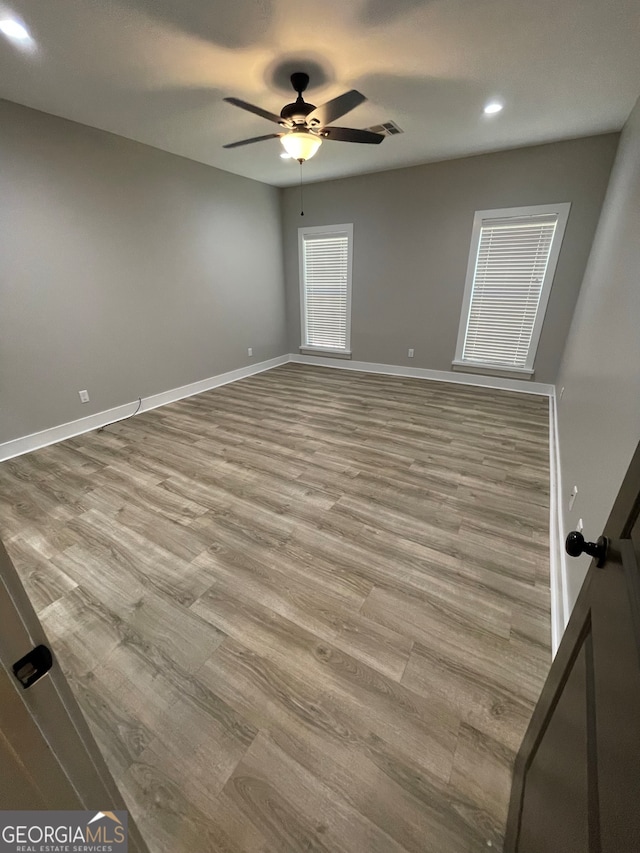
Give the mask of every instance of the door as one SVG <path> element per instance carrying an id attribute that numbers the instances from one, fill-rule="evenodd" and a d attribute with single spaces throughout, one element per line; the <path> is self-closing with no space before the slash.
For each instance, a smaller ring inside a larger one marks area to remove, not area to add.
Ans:
<path id="1" fill-rule="evenodd" d="M 29 682 L 37 676 L 37 666 L 27 663 L 14 674 L 14 665 L 33 649 L 42 645 L 48 648 L 48 641 L 5 549 L 0 542 L 0 769 L 0 810 L 122 810 L 126 807 L 61 670 L 54 659 L 50 670 L 25 688 L 17 675 Z M 129 818 L 129 850 L 139 853 L 149 853 L 133 821 Z"/>
<path id="2" fill-rule="evenodd" d="M 585 544 L 580 534 L 570 534 L 566 548 L 574 557 L 581 549 L 594 557 L 516 760 L 504 851 L 508 853 L 632 853 L 640 851 L 640 578 L 639 569 L 640 539 L 640 448 L 639 444 L 603 534 L 607 540 Z"/>

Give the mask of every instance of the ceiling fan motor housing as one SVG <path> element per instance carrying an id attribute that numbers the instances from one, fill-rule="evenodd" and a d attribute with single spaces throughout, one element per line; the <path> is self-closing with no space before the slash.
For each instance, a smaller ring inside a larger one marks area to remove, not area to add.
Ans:
<path id="1" fill-rule="evenodd" d="M 285 105 L 281 112 L 281 118 L 286 121 L 292 121 L 295 123 L 305 124 L 307 116 L 316 109 L 315 105 L 307 103 L 300 96 L 295 102 Z"/>

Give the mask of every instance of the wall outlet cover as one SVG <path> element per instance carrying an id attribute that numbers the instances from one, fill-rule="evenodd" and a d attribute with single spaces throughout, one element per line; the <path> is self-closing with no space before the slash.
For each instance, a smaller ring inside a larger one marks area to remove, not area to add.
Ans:
<path id="1" fill-rule="evenodd" d="M 413 358 L 414 356 L 414 348 L 409 348 L 408 351 L 408 356 L 409 358 Z"/>
<path id="2" fill-rule="evenodd" d="M 78 393 L 81 401 L 82 403 L 86 403 L 89 402 L 89 395 L 87 390 L 80 390 Z"/>
<path id="3" fill-rule="evenodd" d="M 252 347 L 248 347 L 247 353 L 248 351 L 248 356 L 253 356 L 253 349 Z"/>

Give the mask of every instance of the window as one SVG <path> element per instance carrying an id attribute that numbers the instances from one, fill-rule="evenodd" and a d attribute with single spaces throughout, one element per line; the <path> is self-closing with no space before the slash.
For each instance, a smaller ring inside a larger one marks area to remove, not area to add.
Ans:
<path id="1" fill-rule="evenodd" d="M 454 367 L 523 373 L 531 377 L 538 343 L 568 215 L 571 204 L 558 204 L 531 207 L 477 212 L 474 219 L 464 298 Z"/>
<path id="2" fill-rule="evenodd" d="M 299 228 L 299 240 L 302 338 L 301 349 L 340 355 L 350 355 L 351 282 L 353 225 L 345 225 Z"/>

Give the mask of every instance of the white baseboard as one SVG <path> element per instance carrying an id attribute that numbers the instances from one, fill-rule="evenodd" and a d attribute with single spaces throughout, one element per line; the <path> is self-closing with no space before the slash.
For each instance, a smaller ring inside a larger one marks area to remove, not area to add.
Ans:
<path id="1" fill-rule="evenodd" d="M 315 365 L 339 369 L 399 376 L 414 378 L 507 390 L 550 397 L 554 394 L 554 385 L 517 379 L 450 371 L 445 371 L 369 362 L 338 359 L 327 357 L 291 353 L 289 358 L 292 362 Z"/>
<path id="2" fill-rule="evenodd" d="M 550 565 L 552 655 L 555 656 L 570 615 L 566 555 L 564 547 L 564 524 L 562 508 L 562 486 L 557 411 L 557 401 L 555 391 L 549 402 L 549 443 L 550 465 Z"/>
<path id="3" fill-rule="evenodd" d="M 237 369 L 174 389 L 151 396 L 143 399 L 142 411 L 153 409 L 212 389 L 265 371 L 289 362 L 291 356 L 287 354 L 251 365 Z"/>
<path id="4" fill-rule="evenodd" d="M 96 413 L 89 416 L 0 444 L 0 462 L 76 436 L 99 428 L 132 415 L 138 407 L 138 400 Z M 141 413 L 212 389 L 267 370 L 288 362 L 291 358 L 286 354 L 281 356 L 224 373 L 216 376 L 143 398 L 140 408 Z"/>

